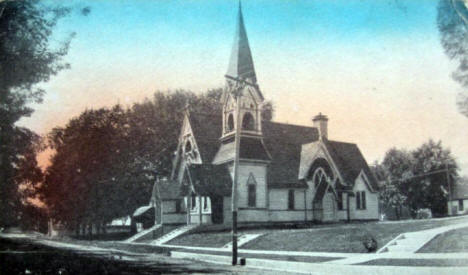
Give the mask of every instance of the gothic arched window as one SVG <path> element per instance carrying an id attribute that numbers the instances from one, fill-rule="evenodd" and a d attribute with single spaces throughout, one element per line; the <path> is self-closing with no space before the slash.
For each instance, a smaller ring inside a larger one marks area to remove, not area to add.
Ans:
<path id="1" fill-rule="evenodd" d="M 251 113 L 246 113 L 243 118 L 242 123 L 242 129 L 247 130 L 254 130 L 254 119 Z"/>
<path id="2" fill-rule="evenodd" d="M 250 173 L 249 176 L 247 183 L 248 189 L 248 206 L 251 207 L 256 207 L 256 181 L 252 173 Z"/>
<path id="3" fill-rule="evenodd" d="M 234 130 L 234 122 L 233 115 L 231 114 L 229 114 L 227 122 L 227 131 L 231 131 Z"/>
<path id="4" fill-rule="evenodd" d="M 314 174 L 313 180 L 315 188 L 317 188 L 322 184 L 326 184 L 327 178 L 326 180 L 326 175 L 323 169 L 319 168 L 319 170 L 318 168 Z"/>

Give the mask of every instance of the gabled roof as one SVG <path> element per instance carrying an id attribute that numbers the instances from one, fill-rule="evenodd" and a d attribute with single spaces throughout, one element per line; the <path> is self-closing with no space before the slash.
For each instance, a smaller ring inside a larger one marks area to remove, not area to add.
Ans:
<path id="1" fill-rule="evenodd" d="M 302 144 L 312 142 L 318 139 L 318 132 L 317 128 L 313 127 L 300 126 L 274 122 L 268 121 L 263 121 L 262 125 L 262 129 L 264 137 L 264 142 L 268 151 L 272 158 L 271 162 L 268 169 L 267 178 L 268 185 L 273 188 L 304 188 L 308 186 L 305 183 L 298 180 Z"/>
<path id="2" fill-rule="evenodd" d="M 220 112 L 219 115 L 198 113 L 194 112 L 190 112 L 188 116 L 189 120 L 195 140 L 197 144 L 203 163 L 208 164 L 212 161 L 218 149 L 219 139 L 222 133 L 222 116 Z"/>
<path id="3" fill-rule="evenodd" d="M 241 158 L 269 161 L 267 176 L 268 185 L 272 188 L 306 188 L 307 184 L 298 180 L 302 145 L 320 140 L 317 128 L 266 121 L 262 121 L 263 140 L 256 138 L 250 138 L 242 137 L 241 142 Z M 204 166 L 213 163 L 220 163 L 233 158 L 234 150 L 234 144 L 232 140 L 228 140 L 221 144 L 219 140 L 222 130 L 222 116 L 196 113 L 191 112 L 189 116 L 191 127 L 201 155 Z M 364 171 L 373 190 L 378 190 L 377 181 L 368 166 L 365 160 L 356 144 L 333 141 L 323 139 L 324 144 L 342 176 L 344 181 L 343 185 L 353 184 L 360 172 Z"/>
<path id="4" fill-rule="evenodd" d="M 378 183 L 370 169 L 361 152 L 356 144 L 350 143 L 340 142 L 323 139 L 323 142 L 327 149 L 331 157 L 336 165 L 339 172 L 342 176 L 344 181 L 348 184 L 354 184 L 355 180 L 359 175 L 363 170 L 368 179 L 372 189 L 377 192 L 378 188 Z"/>
<path id="5" fill-rule="evenodd" d="M 159 195 L 162 200 L 169 200 L 178 199 L 182 197 L 180 193 L 180 185 L 177 181 L 173 180 L 165 179 L 161 179 L 154 184 L 152 194 L 152 198 L 156 199 L 158 195 L 156 190 L 159 190 Z"/>
<path id="6" fill-rule="evenodd" d="M 142 215 L 146 213 L 149 215 L 151 215 L 151 213 L 147 213 L 149 211 L 152 210 L 154 214 L 154 207 L 151 205 L 147 205 L 145 206 L 139 207 L 139 208 L 135 210 L 132 216 L 135 217 L 141 216 Z"/>
<path id="7" fill-rule="evenodd" d="M 241 6 L 239 1 L 238 21 L 237 28 L 232 49 L 229 66 L 227 72 L 227 76 L 231 77 L 235 79 L 240 79 L 245 80 L 249 79 L 252 84 L 256 84 L 256 76 L 254 66 L 250 49 L 244 23 Z"/>
<path id="8" fill-rule="evenodd" d="M 228 168 L 224 165 L 219 165 L 203 164 L 201 165 L 190 165 L 188 168 L 190 175 L 190 179 L 192 183 L 194 192 L 199 195 L 204 196 L 211 196 L 215 195 L 224 196 L 230 196 L 232 188 L 232 179 L 229 172 Z M 187 194 L 188 189 L 184 187 L 185 194 Z"/>

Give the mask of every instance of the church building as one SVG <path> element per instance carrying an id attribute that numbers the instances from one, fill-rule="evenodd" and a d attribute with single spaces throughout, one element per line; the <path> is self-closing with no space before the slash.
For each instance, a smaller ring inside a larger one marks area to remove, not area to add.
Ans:
<path id="1" fill-rule="evenodd" d="M 180 134 L 178 148 L 174 158 L 172 178 L 159 188 L 175 190 L 175 191 L 161 190 L 160 200 L 174 202 L 170 215 L 179 214 L 170 218 L 175 222 L 193 224 L 208 223 L 206 224 L 231 223 L 231 195 L 233 183 L 236 149 L 235 134 L 238 126 L 240 138 L 237 194 L 238 216 L 239 223 L 268 223 L 283 222 L 294 223 L 318 221 L 331 222 L 342 220 L 375 220 L 379 219 L 377 183 L 357 145 L 331 140 L 328 135 L 328 117 L 320 113 L 313 117 L 310 126 L 301 126 L 263 120 L 261 115 L 264 98 L 257 80 L 252 56 L 243 19 L 242 11 L 239 6 L 237 27 L 229 65 L 225 78 L 225 87 L 222 99 L 223 109 L 219 115 L 197 113 L 186 110 Z M 173 194 L 167 198 L 163 196 L 168 193 Z"/>

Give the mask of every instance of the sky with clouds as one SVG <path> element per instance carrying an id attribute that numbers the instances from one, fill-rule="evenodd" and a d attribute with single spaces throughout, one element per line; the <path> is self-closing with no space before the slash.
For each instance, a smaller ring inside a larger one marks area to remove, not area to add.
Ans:
<path id="1" fill-rule="evenodd" d="M 260 87 L 265 97 L 273 101 L 276 108 L 275 120 L 293 124 L 312 125 L 311 118 L 321 111 L 329 117 L 329 135 L 330 139 L 357 143 L 369 163 L 382 158 L 386 150 L 392 147 L 413 149 L 429 139 L 441 140 L 444 146 L 449 147 L 460 164 L 462 174 L 468 175 L 468 119 L 456 110 L 456 94 L 462 90 L 449 76 L 456 67 L 446 57 L 440 44 L 436 21 L 437 0 L 245 0 L 242 2 L 244 18 Z M 150 97 L 157 90 L 189 89 L 198 92 L 223 86 L 235 29 L 238 1 L 232 0 L 95 0 L 83 1 L 73 0 L 65 3 L 73 8 L 69 16 L 61 20 L 52 41 L 60 41 L 72 32 L 77 32 L 66 59 L 71 65 L 71 69 L 60 73 L 42 86 L 48 91 L 42 104 L 34 106 L 37 111 L 29 118 L 24 119 L 19 123 L 43 135 L 56 126 L 64 126 L 68 120 L 86 109 L 119 104 L 128 105 Z M 90 7 L 90 14 L 84 15 L 81 10 Z"/>

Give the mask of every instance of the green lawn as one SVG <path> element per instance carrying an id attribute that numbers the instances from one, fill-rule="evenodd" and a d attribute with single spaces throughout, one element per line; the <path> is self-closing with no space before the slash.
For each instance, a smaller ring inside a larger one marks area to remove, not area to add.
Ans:
<path id="1" fill-rule="evenodd" d="M 363 237 L 371 236 L 376 239 L 379 247 L 381 247 L 401 233 L 423 230 L 451 224 L 455 224 L 468 222 L 468 217 L 461 217 L 456 219 L 444 219 L 388 222 L 383 223 L 377 222 L 342 224 L 337 224 L 314 226 L 304 229 L 251 229 L 240 230 L 240 233 L 244 232 L 249 233 L 264 233 L 264 235 L 242 246 L 243 249 L 269 250 L 304 251 L 339 252 L 367 252 L 362 244 Z M 230 242 L 231 238 L 229 231 L 221 232 L 199 232 L 179 237 L 168 244 L 179 245 L 211 247 L 221 247 Z"/>
<path id="2" fill-rule="evenodd" d="M 186 246 L 205 247 L 210 247 L 219 248 L 231 242 L 231 232 L 209 232 L 207 233 L 194 233 L 186 235 L 181 236 L 168 242 L 167 244 L 172 245 L 182 245 Z"/>
<path id="3" fill-rule="evenodd" d="M 468 228 L 462 228 L 460 229 L 452 230 L 444 233 L 438 236 L 432 240 L 417 252 L 419 253 L 437 253 L 460 252 L 468 252 Z"/>
<path id="4" fill-rule="evenodd" d="M 379 223 L 379 222 L 347 224 L 321 229 L 297 230 L 289 230 L 273 231 L 247 244 L 242 248 L 250 249 L 273 250 L 312 251 L 333 252 L 367 252 L 362 244 L 363 237 L 370 236 L 376 239 L 379 248 L 400 234 L 406 232 L 418 231 L 446 225 L 468 222 L 468 217 L 463 217 L 458 219 L 436 220 L 425 220 Z"/>

